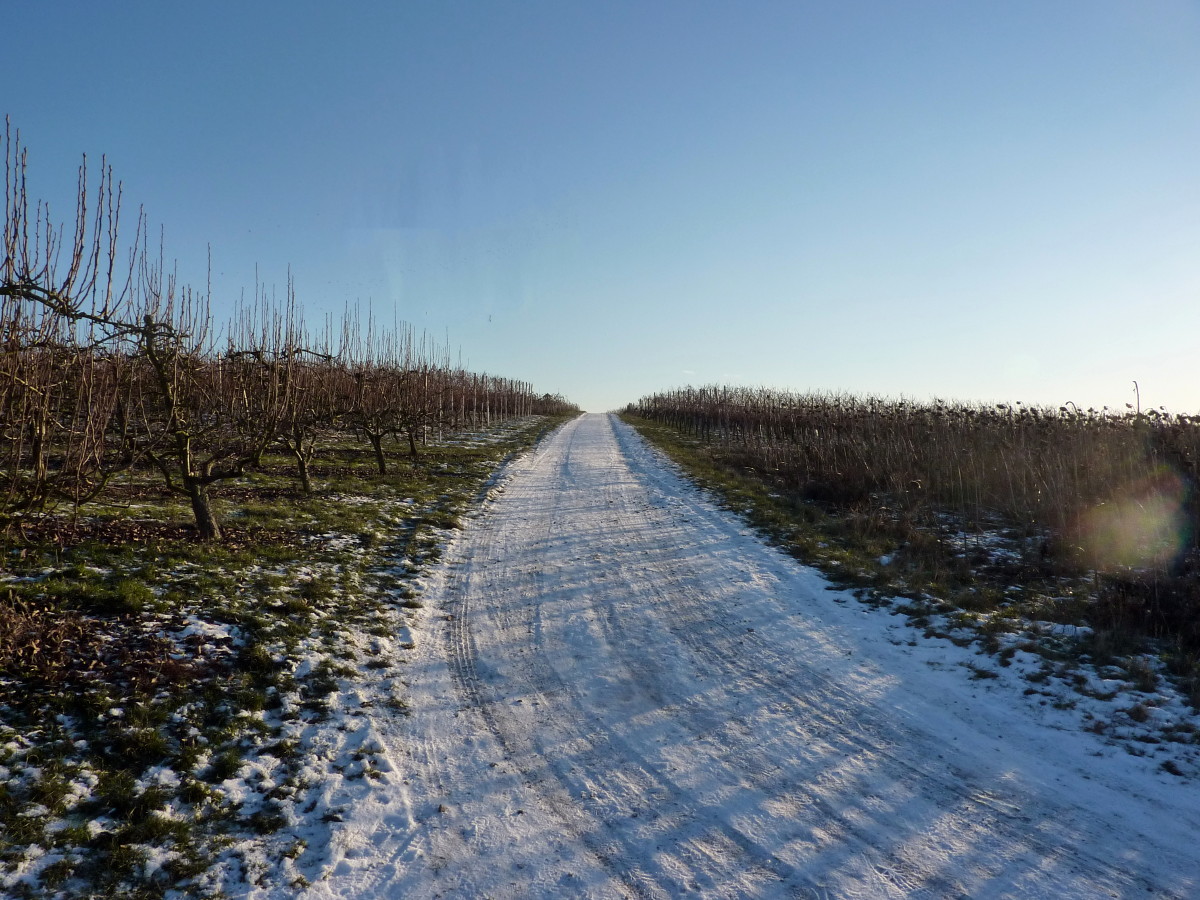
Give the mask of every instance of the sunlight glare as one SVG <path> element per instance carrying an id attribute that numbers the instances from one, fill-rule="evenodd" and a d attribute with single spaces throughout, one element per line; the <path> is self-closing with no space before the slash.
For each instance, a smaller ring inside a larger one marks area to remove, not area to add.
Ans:
<path id="1" fill-rule="evenodd" d="M 1169 469 L 1163 468 L 1152 475 L 1128 486 L 1107 501 L 1086 512 L 1081 518 L 1079 542 L 1091 567 L 1102 572 L 1123 567 L 1163 567 L 1170 564 L 1182 548 L 1186 534 L 1187 518 L 1184 509 L 1186 486 L 1181 477 Z"/>

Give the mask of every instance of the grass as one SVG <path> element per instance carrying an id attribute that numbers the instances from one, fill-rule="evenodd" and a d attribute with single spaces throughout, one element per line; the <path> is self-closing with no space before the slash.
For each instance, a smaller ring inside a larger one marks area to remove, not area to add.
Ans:
<path id="1" fill-rule="evenodd" d="M 268 456 L 252 480 L 214 492 L 228 535 L 220 545 L 192 540 L 188 512 L 146 472 L 125 476 L 108 501 L 73 519 L 48 519 L 0 549 L 0 892 L 20 897 L 58 889 L 70 896 L 160 897 L 172 890 L 199 897 L 219 889 L 199 877 L 236 835 L 268 835 L 284 822 L 272 802 L 302 796 L 302 748 L 280 732 L 281 723 L 319 720 L 342 681 L 357 673 L 347 634 L 388 634 L 388 612 L 421 605 L 405 582 L 438 556 L 442 530 L 456 527 L 498 464 L 558 422 L 540 417 L 466 440 L 428 446 L 420 459 L 398 461 L 389 475 L 378 476 L 370 456 L 352 445 L 326 448 L 336 465 L 314 465 L 315 494 L 299 493 L 288 458 Z M 273 799 L 243 812 L 222 786 L 266 754 L 279 760 Z M 166 865 L 147 873 L 141 847 L 170 851 Z M 61 860 L 32 870 L 34 848 L 61 856 Z"/>

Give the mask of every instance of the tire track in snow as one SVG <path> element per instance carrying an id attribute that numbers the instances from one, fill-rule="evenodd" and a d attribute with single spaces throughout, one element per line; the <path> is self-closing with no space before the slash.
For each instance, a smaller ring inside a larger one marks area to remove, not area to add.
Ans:
<path id="1" fill-rule="evenodd" d="M 541 603 L 517 606 L 521 618 L 509 621 L 509 626 L 532 635 L 532 648 L 518 677 L 525 692 L 557 707 L 569 707 L 569 715 L 541 716 L 541 729 L 566 737 L 574 734 L 570 772 L 552 758 L 545 758 L 521 736 L 521 727 L 505 713 L 502 699 L 488 690 L 476 667 L 477 651 L 471 626 L 480 627 L 471 613 L 470 598 L 494 590 L 483 570 L 482 584 L 466 584 L 456 591 L 456 611 L 452 629 L 454 673 L 461 692 L 480 713 L 492 733 L 530 777 L 530 784 L 547 799 L 564 826 L 582 841 L 619 883 L 637 897 L 667 897 L 680 887 L 660 870 L 632 857 L 604 807 L 614 803 L 612 783 L 605 792 L 587 789 L 595 785 L 572 776 L 572 772 L 596 773 L 604 770 L 606 758 L 623 760 L 622 788 L 640 798 L 654 798 L 657 803 L 669 803 L 673 792 L 666 779 L 626 744 L 618 740 L 599 717 L 590 714 L 572 687 L 544 662 Z M 539 570 L 527 569 L 520 585 L 506 585 L 516 595 L 537 597 L 544 593 Z M 497 549 L 483 536 L 479 555 L 493 559 Z M 562 466 L 569 481 L 569 459 Z"/>
<path id="2" fill-rule="evenodd" d="M 466 596 L 461 596 L 451 628 L 451 669 L 456 687 L 469 706 L 479 714 L 487 728 L 511 757 L 516 756 L 518 766 L 572 835 L 583 843 L 601 865 L 635 897 L 644 898 L 655 896 L 643 888 L 643 880 L 633 868 L 625 862 L 615 841 L 598 839 L 595 835 L 595 823 L 587 818 L 580 804 L 565 791 L 566 784 L 553 784 L 521 757 L 521 749 L 513 738 L 513 729 L 506 726 L 496 700 L 489 695 L 476 668 L 477 649 L 470 630 L 466 625 L 470 611 Z"/>
<path id="3" fill-rule="evenodd" d="M 504 715 L 502 705 L 488 700 L 474 666 L 477 652 L 469 625 L 482 626 L 469 615 L 469 597 L 507 595 L 529 599 L 515 606 L 509 625 L 532 636 L 531 651 L 525 656 L 523 669 L 514 673 L 528 692 L 553 700 L 553 708 L 568 709 L 567 714 L 539 721 L 541 729 L 563 735 L 587 733 L 587 746 L 573 748 L 570 771 L 551 764 L 548 773 L 556 780 L 554 808 L 570 810 L 568 825 L 577 834 L 612 833 L 613 815 L 653 798 L 657 816 L 675 815 L 679 820 L 672 833 L 682 872 L 736 866 L 744 878 L 789 887 L 788 893 L 816 890 L 820 887 L 762 848 L 740 830 L 703 809 L 699 815 L 684 809 L 675 798 L 686 795 L 663 769 L 614 733 L 549 664 L 541 615 L 546 588 L 543 582 L 544 569 L 529 568 L 522 583 L 490 584 L 488 568 L 480 572 L 479 584 L 463 585 L 455 622 L 455 670 L 471 705 L 481 710 L 489 728 L 517 760 L 539 758 L 546 748 L 523 746 L 519 729 Z M 652 878 L 645 864 L 620 871 L 621 881 L 641 894 L 671 896 L 688 886 L 659 868 Z M 627 651 L 633 644 L 623 638 L 612 646 L 630 674 L 621 679 L 647 691 L 658 681 L 648 674 L 644 659 Z M 693 734 L 697 731 L 682 712 L 707 719 L 703 705 L 673 703 L 673 712 Z M 570 443 L 559 468 L 562 484 L 573 482 Z M 604 760 L 621 760 L 621 778 L 598 777 L 606 768 Z M 614 856 L 611 839 L 603 848 L 589 844 L 611 869 Z M 590 801 L 598 798 L 587 782 L 603 782 L 607 810 Z M 694 846 L 702 841 L 722 847 L 722 852 L 708 856 Z M 589 807 L 592 819 L 591 827 L 581 827 L 577 819 L 580 809 Z M 643 542 L 629 535 L 629 544 L 647 555 Z M 498 557 L 496 549 L 485 542 L 483 551 L 489 559 Z M 563 805 L 562 796 L 579 798 L 574 808 Z M 549 538 L 555 523 L 550 519 L 542 539 Z M 748 782 L 761 788 L 765 779 L 756 776 Z M 530 779 L 543 790 L 549 789 L 544 779 Z M 654 706 L 666 701 L 662 695 L 650 698 Z M 590 776 L 585 780 L 573 774 L 581 771 Z M 720 717 L 709 720 L 714 729 Z M 627 467 L 618 466 L 622 474 L 628 474 Z"/>
<path id="4" fill-rule="evenodd" d="M 602 823 L 588 816 L 579 800 L 570 794 L 569 787 L 548 764 L 539 772 L 523 754 L 523 750 L 515 739 L 515 732 L 503 714 L 500 700 L 486 688 L 477 667 L 478 652 L 472 628 L 472 598 L 475 588 L 474 579 L 469 576 L 453 584 L 448 647 L 450 665 L 456 688 L 468 707 L 478 714 L 489 731 L 528 778 L 528 784 L 535 789 L 569 833 L 583 844 L 601 866 L 634 897 L 647 898 L 658 896 L 647 889 L 645 876 L 625 859 L 620 846 Z M 494 559 L 498 551 L 493 523 L 483 525 L 471 553 L 472 561 Z M 544 683 L 534 690 L 546 697 L 551 689 Z M 578 426 L 577 420 L 564 427 L 568 432 Z"/>
<path id="5" fill-rule="evenodd" d="M 762 707 L 772 707 L 805 724 L 809 738 L 816 737 L 828 746 L 827 739 L 839 734 L 841 744 L 898 762 L 885 741 L 865 727 L 871 713 L 860 701 L 821 677 L 799 670 L 753 632 L 739 627 L 725 613 L 725 607 L 711 602 L 679 568 L 676 560 L 667 558 L 655 567 L 665 576 L 652 585 L 651 596 L 618 614 L 615 605 L 608 605 L 601 620 L 610 644 L 638 684 L 655 684 L 663 676 L 653 657 L 634 650 L 634 636 L 650 629 L 654 623 L 644 614 L 634 624 L 625 620 L 633 614 L 655 611 L 655 619 L 666 623 L 672 639 L 681 642 L 711 675 L 716 672 L 721 683 L 740 683 L 753 688 L 754 702 L 752 713 L 726 718 L 685 690 L 670 694 L 664 689 L 656 699 L 671 706 L 673 713 L 695 740 L 712 743 L 712 761 L 739 773 L 744 784 L 780 803 L 792 803 L 793 807 L 819 813 L 826 831 L 835 822 L 838 830 L 827 839 L 857 844 L 861 852 L 871 852 L 871 836 L 821 798 L 807 795 L 788 782 L 792 774 L 756 745 L 751 714 Z M 607 502 L 617 504 L 614 526 L 632 556 L 650 559 L 664 550 L 654 531 L 646 528 L 644 512 L 650 508 L 638 492 L 631 498 L 610 496 Z M 897 856 L 886 856 L 873 870 L 908 896 L 930 893 L 938 897 L 959 893 L 962 887 Z M 745 656 L 720 652 L 711 632 L 714 628 L 739 644 L 751 644 Z M 997 824 L 994 813 L 986 822 L 973 810 L 974 829 L 989 830 Z M 712 626 L 703 632 L 697 627 L 670 628 L 671 622 L 695 622 L 704 619 Z M 792 869 L 774 859 L 774 871 Z M 641 483 L 629 470 L 630 483 Z"/>
<path id="6" fill-rule="evenodd" d="M 534 786 L 548 796 L 567 824 L 637 897 L 670 897 L 687 888 L 659 867 L 650 872 L 645 864 L 635 864 L 629 857 L 628 836 L 621 836 L 613 826 L 612 807 L 629 807 L 628 797 L 638 798 L 643 806 L 648 798 L 656 804 L 655 817 L 670 815 L 689 816 L 675 798 L 681 793 L 668 774 L 616 734 L 601 718 L 589 712 L 583 698 L 545 662 L 541 652 L 543 640 L 536 607 L 531 607 L 530 627 L 534 650 L 522 675 L 525 690 L 569 712 L 542 716 L 538 724 L 545 730 L 564 736 L 587 734 L 585 741 L 571 741 L 570 767 L 547 758 L 546 773 L 558 783 L 534 777 Z M 478 703 L 491 731 L 518 761 L 536 758 L 547 748 L 533 745 L 522 737 L 520 726 L 503 714 L 501 702 L 487 696 L 469 658 L 458 669 L 464 690 Z M 736 858 L 749 861 L 770 880 L 782 882 L 798 877 L 796 872 L 733 829 L 719 822 L 725 844 L 737 848 Z M 611 760 L 621 760 L 620 785 L 616 785 L 611 773 L 598 777 L 611 768 Z M 466 626 L 460 629 L 468 635 L 457 650 L 469 657 L 473 646 Z M 684 853 L 684 861 L 712 865 L 712 859 L 702 860 Z M 607 840 L 600 844 L 592 835 L 603 832 Z M 579 814 L 587 810 L 587 823 L 580 825 Z M 607 785 L 602 791 L 594 789 L 598 783 Z"/>

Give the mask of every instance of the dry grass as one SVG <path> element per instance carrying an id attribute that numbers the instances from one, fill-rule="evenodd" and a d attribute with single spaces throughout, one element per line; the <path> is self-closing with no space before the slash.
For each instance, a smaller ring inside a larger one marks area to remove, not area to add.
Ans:
<path id="1" fill-rule="evenodd" d="M 134 617 L 98 617 L 63 608 L 49 602 L 36 602 L 18 599 L 10 589 L 7 598 L 0 600 L 0 675 L 21 684 L 82 689 L 88 682 L 103 682 L 146 694 L 166 683 L 183 683 L 195 678 L 203 667 L 197 661 L 182 661 L 172 658 L 170 644 L 140 626 Z"/>
<path id="2" fill-rule="evenodd" d="M 854 521 L 862 536 L 894 545 L 911 559 L 950 528 L 966 535 L 1002 532 L 1019 540 L 1016 566 L 1045 573 L 1092 576 L 1095 590 L 1089 617 L 1095 626 L 1168 640 L 1200 653 L 1200 497 L 1200 417 L 1173 415 L 1160 410 L 1081 410 L 1071 404 L 1055 409 L 1014 404 L 980 405 L 718 387 L 688 388 L 644 398 L 627 411 L 699 438 L 714 458 L 726 465 L 759 475 L 774 489 Z M 945 555 L 925 553 L 931 564 Z"/>

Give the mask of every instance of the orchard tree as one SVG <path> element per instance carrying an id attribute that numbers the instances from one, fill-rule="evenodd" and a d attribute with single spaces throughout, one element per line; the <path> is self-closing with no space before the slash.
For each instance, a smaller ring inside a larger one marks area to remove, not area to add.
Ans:
<path id="1" fill-rule="evenodd" d="M 220 540 L 222 534 L 209 491 L 216 482 L 240 478 L 261 459 L 264 449 L 276 440 L 290 400 L 295 356 L 288 351 L 296 330 L 291 308 L 244 310 L 231 326 L 227 349 L 219 353 L 212 335 L 208 299 L 187 288 L 177 289 L 173 277 L 164 276 L 162 266 L 143 263 L 140 283 L 141 321 L 137 331 L 137 358 L 141 366 L 135 420 L 146 455 L 161 473 L 169 489 L 188 498 L 202 540 Z"/>
<path id="2" fill-rule="evenodd" d="M 102 160 L 98 188 L 89 196 L 86 157 L 78 170 L 74 229 L 55 224 L 45 203 L 31 206 L 27 188 L 27 153 L 7 121 L 4 137 L 5 178 L 4 183 L 3 263 L 0 267 L 0 527 L 7 529 L 65 499 L 77 505 L 97 495 L 113 473 L 133 463 L 117 415 L 129 383 L 130 361 L 122 352 L 121 341 L 129 333 L 122 323 L 130 302 L 134 260 L 141 242 L 141 216 L 126 264 L 119 248 L 120 186 L 113 184 L 111 171 Z"/>

